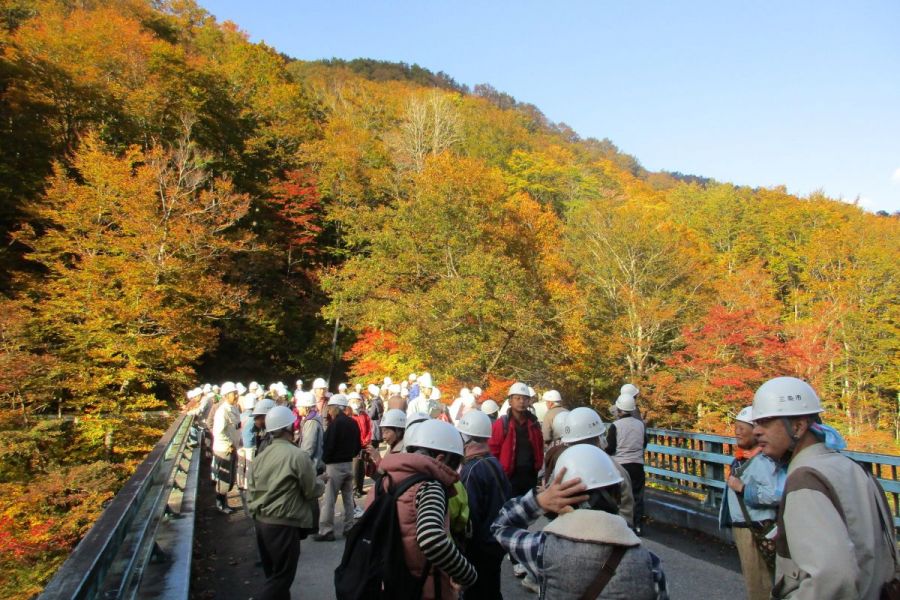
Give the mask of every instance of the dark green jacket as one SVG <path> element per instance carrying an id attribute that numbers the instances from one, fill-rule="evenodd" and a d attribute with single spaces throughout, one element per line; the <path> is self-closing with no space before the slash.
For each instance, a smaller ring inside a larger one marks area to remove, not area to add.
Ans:
<path id="1" fill-rule="evenodd" d="M 260 454 L 253 460 L 250 476 L 249 490 L 250 494 L 249 510 L 254 519 L 262 523 L 299 527 L 308 529 L 313 527 L 313 507 L 324 490 L 324 486 L 316 477 L 315 469 L 308 454 L 285 439 L 276 439 Z"/>

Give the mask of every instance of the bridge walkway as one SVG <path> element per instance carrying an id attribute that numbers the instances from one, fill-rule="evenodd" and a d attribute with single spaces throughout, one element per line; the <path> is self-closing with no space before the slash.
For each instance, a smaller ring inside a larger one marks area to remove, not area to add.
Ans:
<path id="1" fill-rule="evenodd" d="M 191 588 L 191 598 L 198 600 L 249 600 L 265 579 L 258 561 L 252 522 L 242 509 L 240 496 L 235 489 L 229 497 L 230 506 L 238 510 L 230 515 L 221 514 L 215 508 L 213 490 L 206 467 L 202 470 L 197 505 L 197 525 L 194 542 Z M 645 528 L 647 547 L 661 557 L 669 583 L 670 596 L 674 599 L 713 598 L 740 600 L 746 597 L 736 552 L 732 546 L 697 532 L 651 521 Z M 311 538 L 303 541 L 296 579 L 292 588 L 292 598 L 326 600 L 333 598 L 333 572 L 340 560 L 344 544 L 340 536 L 336 542 L 315 542 Z M 503 597 L 509 600 L 535 600 L 537 595 L 526 590 L 513 575 L 509 562 L 504 560 Z M 339 515 L 335 520 L 339 531 L 341 520 Z"/>

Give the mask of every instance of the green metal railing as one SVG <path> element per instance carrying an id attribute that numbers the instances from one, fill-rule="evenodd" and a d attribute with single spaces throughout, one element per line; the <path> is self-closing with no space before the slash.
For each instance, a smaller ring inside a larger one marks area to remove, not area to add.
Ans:
<path id="1" fill-rule="evenodd" d="M 648 428 L 647 433 L 650 439 L 645 452 L 645 469 L 648 483 L 685 493 L 701 499 L 704 505 L 712 510 L 719 507 L 725 488 L 726 466 L 732 463 L 736 438 L 724 436 L 664 429 Z M 899 456 L 846 451 L 844 454 L 872 472 L 878 479 L 885 491 L 891 507 L 896 528 L 900 529 L 900 481 L 898 477 Z"/>

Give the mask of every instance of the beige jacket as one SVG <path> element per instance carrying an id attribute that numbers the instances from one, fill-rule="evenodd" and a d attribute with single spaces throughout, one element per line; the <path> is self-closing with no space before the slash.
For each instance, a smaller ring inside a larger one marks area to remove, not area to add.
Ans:
<path id="1" fill-rule="evenodd" d="M 848 458 L 827 448 L 820 442 L 802 450 L 791 459 L 778 522 L 781 528 L 777 541 L 776 574 L 772 597 L 809 600 L 840 599 L 878 600 L 882 584 L 892 578 L 895 569 L 891 548 L 895 541 L 893 526 L 884 531 L 879 513 L 892 525 L 892 520 L 878 501 L 879 490 L 863 469 Z M 841 507 L 831 500 L 829 496 L 836 496 Z"/>

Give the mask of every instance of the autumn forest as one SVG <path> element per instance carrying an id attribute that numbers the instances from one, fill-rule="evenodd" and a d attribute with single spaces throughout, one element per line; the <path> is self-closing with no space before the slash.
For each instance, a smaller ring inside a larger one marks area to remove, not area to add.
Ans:
<path id="1" fill-rule="evenodd" d="M 513 378 L 561 391 L 567 403 L 608 406 L 626 379 L 641 387 L 644 415 L 656 426 L 723 432 L 762 380 L 788 373 L 811 381 L 827 404 L 826 419 L 846 434 L 853 449 L 896 453 L 900 430 L 900 218 L 814 194 L 801 199 L 780 188 L 738 187 L 699 176 L 648 171 L 608 140 L 588 139 L 488 84 L 469 87 L 421 67 L 368 60 L 298 61 L 248 39 L 235 24 L 218 22 L 191 0 L 0 0 L 0 431 L 0 595 L 35 593 L 166 425 L 132 417 L 133 413 L 177 408 L 185 390 L 204 380 L 278 381 L 323 376 L 356 382 L 428 368 L 449 396 L 461 382 L 497 389 Z"/>

